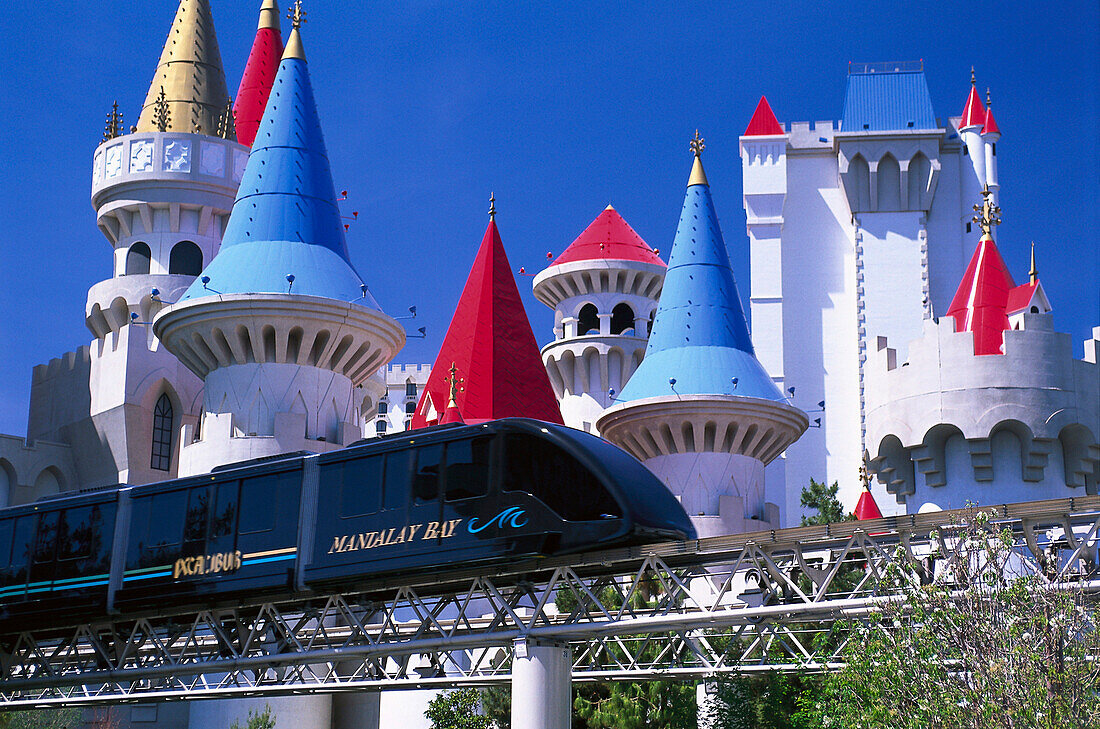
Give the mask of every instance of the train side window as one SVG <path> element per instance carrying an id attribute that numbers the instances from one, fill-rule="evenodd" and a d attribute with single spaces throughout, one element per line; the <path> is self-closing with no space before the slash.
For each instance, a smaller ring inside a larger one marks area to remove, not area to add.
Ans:
<path id="1" fill-rule="evenodd" d="M 621 517 L 621 510 L 610 494 L 594 475 L 573 457 L 557 446 L 528 434 L 519 433 L 506 435 L 504 489 L 508 491 L 524 491 L 533 495 L 563 518 L 570 521 L 587 521 Z"/>
<path id="2" fill-rule="evenodd" d="M 174 491 L 155 495 L 151 500 L 146 547 L 151 548 L 157 546 L 169 546 L 178 545 L 181 541 L 182 522 L 187 501 L 187 491 Z"/>
<path id="3" fill-rule="evenodd" d="M 351 459 L 338 465 L 340 495 L 339 516 L 345 518 L 361 516 L 378 512 L 381 508 L 383 476 L 383 456 L 372 456 Z"/>
<path id="4" fill-rule="evenodd" d="M 14 519 L 5 519 L 0 521 L 0 575 L 9 566 L 12 551 L 13 536 L 15 521 Z"/>
<path id="5" fill-rule="evenodd" d="M 188 502 L 185 514 L 183 536 L 184 542 L 191 542 L 202 541 L 206 538 L 210 495 L 208 487 L 203 487 L 192 488 L 188 493 Z"/>
<path id="6" fill-rule="evenodd" d="M 93 526 L 91 522 L 92 512 L 91 506 L 74 509 L 67 509 L 64 513 L 60 524 L 58 540 L 58 560 L 72 560 L 88 558 L 92 552 Z"/>
<path id="7" fill-rule="evenodd" d="M 7 585 L 25 584 L 27 580 L 27 570 L 32 550 L 35 533 L 34 529 L 36 519 L 35 515 L 21 516 L 15 521 L 11 543 L 11 555 L 5 580 Z"/>
<path id="8" fill-rule="evenodd" d="M 55 559 L 60 512 L 41 513 L 35 539 L 34 558 L 34 563 L 39 564 L 51 562 Z"/>
<path id="9" fill-rule="evenodd" d="M 276 492 L 274 479 L 270 476 L 259 476 L 243 479 L 241 483 L 240 512 L 239 532 L 243 535 L 269 531 L 275 528 L 278 505 L 272 501 L 280 496 Z"/>
<path id="10" fill-rule="evenodd" d="M 443 454 L 443 445 L 433 445 L 417 449 L 417 467 L 413 490 L 416 500 L 420 502 L 437 500 L 439 493 L 440 468 Z"/>
<path id="11" fill-rule="evenodd" d="M 385 457 L 385 473 L 384 508 L 388 510 L 405 509 L 408 505 L 408 495 L 411 476 L 413 451 L 409 450 L 390 452 Z"/>
<path id="12" fill-rule="evenodd" d="M 446 471 L 446 488 L 445 501 L 452 501 L 483 496 L 488 493 L 490 478 L 490 446 L 492 439 L 488 437 L 482 437 L 469 440 L 454 441 L 447 444 Z"/>
<path id="13" fill-rule="evenodd" d="M 232 534 L 236 528 L 238 492 L 239 483 L 235 478 L 234 480 L 217 484 L 215 488 L 216 493 L 213 512 L 210 519 L 209 532 L 209 538 L 221 538 Z"/>

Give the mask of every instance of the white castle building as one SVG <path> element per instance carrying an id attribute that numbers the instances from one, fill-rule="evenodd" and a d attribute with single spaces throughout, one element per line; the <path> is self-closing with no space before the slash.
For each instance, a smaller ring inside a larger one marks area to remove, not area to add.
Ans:
<path id="1" fill-rule="evenodd" d="M 851 66 L 840 121 L 780 123 L 763 98 L 740 142 L 750 261 L 751 336 L 702 167 L 700 139 L 682 214 L 667 266 L 610 206 L 533 282 L 536 299 L 555 310 L 554 336 L 540 351 L 562 420 L 572 427 L 602 434 L 648 464 L 681 500 L 704 536 L 797 524 L 800 493 L 811 479 L 839 483 L 847 507 L 857 503 L 859 466 L 866 459 L 886 513 L 1097 493 L 1100 470 L 1100 326 L 1077 360 L 1069 336 L 1055 332 L 1051 303 L 1033 266 L 1028 283 L 1016 286 L 994 243 L 999 128 L 973 85 L 958 118 L 936 117 L 921 65 Z M 112 277 L 91 285 L 84 315 L 91 341 L 34 369 L 26 436 L 0 435 L 0 506 L 22 504 L 67 491 L 163 481 L 247 458 L 297 450 L 325 451 L 411 427 L 439 364 L 390 364 L 406 340 L 400 324 L 379 310 L 349 261 L 298 27 L 283 44 L 275 0 L 263 0 L 256 38 L 232 110 L 208 0 L 181 0 L 137 125 L 127 132 L 114 112 L 92 160 L 91 201 L 111 253 Z M 397 716 L 411 729 L 421 717 L 376 695 L 279 699 L 280 729 L 349 729 Z M 209 729 L 243 716 L 242 703 L 124 707 L 121 725 Z M 483 244 L 490 272 L 507 263 L 493 222 Z M 454 404 L 459 411 L 474 400 L 473 386 Z M 86 726 L 101 726 L 102 712 L 88 710 Z M 526 318 L 510 306 L 509 325 Z M 261 168 L 310 173 L 261 174 Z"/>

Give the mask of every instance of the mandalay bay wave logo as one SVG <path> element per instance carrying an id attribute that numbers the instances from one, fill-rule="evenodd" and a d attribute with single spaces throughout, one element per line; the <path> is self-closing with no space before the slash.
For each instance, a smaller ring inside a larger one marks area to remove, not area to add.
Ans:
<path id="1" fill-rule="evenodd" d="M 496 524 L 501 528 L 509 527 L 516 528 L 521 528 L 527 524 L 528 520 L 525 516 L 525 510 L 519 507 L 513 506 L 502 511 L 494 517 L 483 524 L 477 525 L 478 520 L 476 517 L 470 520 L 467 525 L 468 532 L 476 534 Z"/>

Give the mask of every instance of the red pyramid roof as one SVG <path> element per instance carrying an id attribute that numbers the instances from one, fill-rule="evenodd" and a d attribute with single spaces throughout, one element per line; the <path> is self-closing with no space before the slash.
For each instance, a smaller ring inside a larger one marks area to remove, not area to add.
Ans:
<path id="1" fill-rule="evenodd" d="M 865 488 L 862 492 L 857 502 L 854 513 L 857 520 L 863 520 L 881 518 L 883 517 L 872 494 L 869 489 Z"/>
<path id="2" fill-rule="evenodd" d="M 251 147 L 257 133 L 279 66 L 283 50 L 283 44 L 278 23 L 278 7 L 274 7 L 272 23 L 272 11 L 265 6 L 261 11 L 261 22 L 248 58 L 233 109 L 238 142 Z"/>
<path id="3" fill-rule="evenodd" d="M 785 135 L 784 129 L 775 116 L 765 96 L 762 96 L 743 136 Z"/>
<path id="4" fill-rule="evenodd" d="M 992 238 L 984 236 L 975 251 L 947 313 L 956 319 L 956 331 L 973 331 L 975 355 L 1002 354 L 1003 332 L 1010 327 L 1006 310 L 1010 292 L 1015 286 L 1011 276 Z"/>
<path id="5" fill-rule="evenodd" d="M 556 265 L 568 262 L 590 260 L 624 260 L 655 264 L 662 266 L 666 265 L 657 255 L 610 204 L 575 240 L 551 265 Z"/>
<path id="6" fill-rule="evenodd" d="M 457 376 L 463 378 L 463 388 L 456 397 L 459 412 L 465 422 L 476 422 L 512 416 L 527 417 L 562 424 L 561 414 L 495 223 L 490 222 L 412 421 L 412 428 L 425 427 L 430 408 L 428 398 L 434 403 L 447 403 L 450 395 L 449 378 L 450 366 L 454 362 Z"/>
<path id="7" fill-rule="evenodd" d="M 1000 132 L 993 115 L 991 107 L 987 109 L 982 134 L 995 134 L 1000 135 Z"/>
<path id="8" fill-rule="evenodd" d="M 439 421 L 439 424 L 447 424 L 458 423 L 460 424 L 465 422 L 460 411 L 457 406 L 457 404 L 452 402 L 448 404 L 448 406 L 442 417 Z"/>
<path id="9" fill-rule="evenodd" d="M 986 110 L 979 96 L 975 86 L 973 84 L 965 105 L 959 125 L 959 129 L 964 129 L 975 126 L 984 126 L 986 119 Z"/>

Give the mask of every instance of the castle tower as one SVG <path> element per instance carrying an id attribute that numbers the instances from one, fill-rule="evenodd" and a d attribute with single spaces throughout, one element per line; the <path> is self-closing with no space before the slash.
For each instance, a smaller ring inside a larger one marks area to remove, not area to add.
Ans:
<path id="1" fill-rule="evenodd" d="M 989 91 L 987 87 L 986 114 L 982 132 L 982 139 L 985 145 L 985 161 L 986 183 L 993 194 L 993 201 L 996 202 L 999 185 L 997 177 L 997 158 L 996 147 L 1001 135 L 993 114 Z"/>
<path id="2" fill-rule="evenodd" d="M 257 32 L 245 68 L 233 107 L 237 138 L 241 144 L 251 147 L 258 131 L 280 63 L 283 47 L 280 29 L 280 16 L 276 0 L 264 0 L 260 12 Z"/>
<path id="3" fill-rule="evenodd" d="M 779 519 L 778 506 L 765 502 L 764 467 L 799 437 L 808 425 L 805 413 L 789 404 L 757 360 L 701 160 L 703 141 L 697 135 L 692 144 L 695 158 L 661 296 L 644 360 L 619 396 L 619 402 L 604 412 L 596 424 L 603 437 L 638 457 L 671 488 L 692 518 L 701 537 L 777 527 Z"/>
<path id="4" fill-rule="evenodd" d="M 504 417 L 529 417 L 560 424 L 562 420 L 558 406 L 540 358 L 538 348 L 495 222 L 495 202 L 491 197 L 490 220 L 447 332 L 411 420 L 411 428 L 420 428 L 440 422 L 457 422 L 456 415 L 469 424 Z M 461 380 L 461 387 L 451 388 L 454 378 Z M 453 402 L 457 409 L 453 412 L 449 405 Z"/>
<path id="5" fill-rule="evenodd" d="M 296 7 L 295 26 L 285 49 L 269 103 L 260 126 L 219 253 L 177 303 L 159 313 L 153 327 L 167 348 L 204 381 L 204 410 L 199 427 L 184 427 L 180 474 L 197 474 L 228 462 L 298 450 L 325 451 L 345 446 L 362 436 L 355 386 L 369 379 L 401 349 L 406 337 L 398 324 L 379 309 L 350 263 L 299 29 L 300 7 Z"/>
<path id="6" fill-rule="evenodd" d="M 976 200 L 987 181 L 986 174 L 986 156 L 985 143 L 982 138 L 982 133 L 986 120 L 986 110 L 977 91 L 975 73 L 971 68 L 971 88 L 962 113 L 957 125 L 959 135 L 964 145 L 963 153 L 969 160 L 972 174 L 964 174 L 964 183 L 962 188 L 963 200 Z"/>
<path id="7" fill-rule="evenodd" d="M 641 362 L 667 266 L 610 204 L 567 249 L 533 280 L 535 298 L 555 310 L 555 340 L 542 349 L 542 356 L 567 426 L 591 432 L 598 417 L 627 382 Z"/>
<path id="8" fill-rule="evenodd" d="M 35 373 L 28 430 L 30 438 L 71 443 L 81 487 L 127 482 L 138 484 L 172 477 L 177 473 L 179 425 L 194 422 L 200 408 L 201 382 L 159 345 L 148 324 L 163 304 L 178 299 L 218 249 L 248 151 L 232 137 L 222 67 L 211 13 L 207 0 L 181 0 L 136 131 L 128 134 L 117 107 L 108 118 L 103 141 L 94 153 L 91 199 L 99 227 L 113 247 L 112 276 L 89 289 L 85 321 L 94 338 L 90 346 L 75 353 L 74 366 L 62 372 L 54 368 Z"/>
<path id="9" fill-rule="evenodd" d="M 984 232 L 947 316 L 926 322 L 923 336 L 909 346 L 908 361 L 899 367 L 898 354 L 882 337 L 868 373 L 875 383 L 875 399 L 869 403 L 868 434 L 871 470 L 908 513 L 938 509 L 962 508 L 969 502 L 986 505 L 1096 494 L 1100 475 L 1100 326 L 1085 343 L 1085 360 L 1075 360 L 1069 335 L 1054 332 L 1050 307 L 1033 264 L 1029 282 L 1016 287 L 991 237 L 998 211 L 987 188 L 977 221 Z"/>

